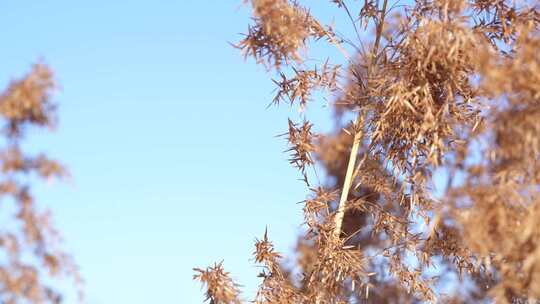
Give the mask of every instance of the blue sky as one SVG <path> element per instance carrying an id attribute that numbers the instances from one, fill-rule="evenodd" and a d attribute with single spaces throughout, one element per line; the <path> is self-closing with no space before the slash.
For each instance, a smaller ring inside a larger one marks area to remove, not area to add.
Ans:
<path id="1" fill-rule="evenodd" d="M 86 284 L 87 303 L 201 303 L 203 298 L 199 283 L 192 281 L 192 267 L 202 267 L 224 259 L 226 267 L 245 288 L 249 297 L 257 284 L 256 269 L 251 260 L 254 237 L 261 237 L 266 225 L 279 250 L 288 251 L 294 243 L 301 219 L 300 205 L 295 204 L 305 198 L 306 190 L 297 173 L 287 162 L 284 139 L 274 137 L 286 130 L 287 117 L 299 120 L 298 109 L 285 107 L 265 109 L 272 96 L 273 85 L 264 69 L 244 60 L 227 42 L 237 42 L 249 21 L 249 10 L 239 1 L 117 1 L 18 0 L 3 3 L 0 13 L 1 57 L 0 83 L 4 86 L 11 78 L 23 75 L 40 57 L 52 67 L 62 88 L 55 98 L 59 105 L 60 123 L 55 133 L 33 132 L 28 136 L 28 149 L 45 152 L 69 166 L 73 179 L 67 183 L 39 184 L 34 188 L 40 205 L 52 209 L 56 225 L 63 233 L 66 247 L 75 256 Z M 75 300 L 68 291 L 67 304 Z"/>

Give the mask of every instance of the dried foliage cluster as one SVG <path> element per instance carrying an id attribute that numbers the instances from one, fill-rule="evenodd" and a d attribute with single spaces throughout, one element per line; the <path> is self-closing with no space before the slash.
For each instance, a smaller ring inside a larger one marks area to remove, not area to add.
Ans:
<path id="1" fill-rule="evenodd" d="M 80 283 L 76 268 L 70 256 L 61 249 L 59 235 L 52 225 L 49 212 L 40 210 L 35 202 L 30 189 L 30 182 L 37 178 L 48 180 L 66 176 L 67 172 L 62 165 L 42 154 L 32 155 L 23 151 L 22 144 L 26 130 L 31 127 L 50 128 L 55 125 L 55 105 L 49 96 L 56 87 L 51 70 L 45 64 L 36 64 L 28 74 L 21 79 L 12 81 L 0 96 L 0 106 L 1 130 L 3 137 L 3 145 L 0 149 L 0 194 L 2 198 L 2 219 L 4 223 L 0 232 L 0 303 L 61 303 L 62 297 L 51 285 L 50 277 L 70 276 Z"/>
<path id="2" fill-rule="evenodd" d="M 255 24 L 238 46 L 246 54 L 278 73 L 276 104 L 282 101 L 305 108 L 313 104 L 313 91 L 321 91 L 333 97 L 337 129 L 332 134 L 315 134 L 310 121 L 289 122 L 290 162 L 301 171 L 311 192 L 304 202 L 305 233 L 299 237 L 294 267 L 286 267 L 266 235 L 256 243 L 255 261 L 263 266 L 261 285 L 254 303 L 480 303 L 484 302 L 521 303 L 540 301 L 540 111 L 540 5 L 534 1 L 477 0 L 357 1 L 332 0 L 327 5 L 336 6 L 342 14 L 334 17 L 350 21 L 351 28 L 337 30 L 320 22 L 298 1 L 276 0 L 251 0 Z M 195 278 L 207 285 L 207 296 L 211 303 L 238 303 L 241 299 L 237 286 L 219 264 L 212 268 L 198 269 Z M 315 43 L 338 49 L 343 58 L 309 58 L 308 47 Z M 325 169 L 328 180 L 324 185 L 310 185 L 308 170 L 317 162 Z M 336 34 L 349 31 L 352 37 Z"/>

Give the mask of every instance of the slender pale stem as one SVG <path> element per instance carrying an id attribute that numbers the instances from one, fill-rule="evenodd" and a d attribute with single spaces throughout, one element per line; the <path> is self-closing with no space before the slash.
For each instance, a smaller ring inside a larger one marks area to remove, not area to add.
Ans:
<path id="1" fill-rule="evenodd" d="M 362 132 L 357 129 L 361 127 L 362 117 L 362 112 L 359 112 L 354 128 L 355 130 L 353 141 L 346 173 L 342 191 L 337 211 L 335 217 L 335 227 L 333 233 L 335 238 L 340 238 L 342 224 L 345 212 L 345 207 L 353 179 L 353 173 L 355 170 L 356 161 L 360 143 L 362 136 Z M 369 81 L 369 76 L 371 69 L 376 63 L 379 46 L 382 35 L 387 6 L 387 0 L 385 0 L 382 8 L 381 13 L 377 27 L 376 38 L 368 71 L 367 81 Z"/>

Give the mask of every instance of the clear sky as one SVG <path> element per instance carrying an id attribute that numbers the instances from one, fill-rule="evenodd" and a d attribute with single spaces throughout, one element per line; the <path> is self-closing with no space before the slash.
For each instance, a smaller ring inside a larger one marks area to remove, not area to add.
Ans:
<path id="1" fill-rule="evenodd" d="M 198 1 L 194 0 L 118 1 L 17 0 L 3 2 L 0 8 L 1 59 L 0 82 L 4 87 L 11 77 L 22 76 L 40 57 L 51 66 L 62 89 L 55 97 L 59 105 L 60 122 L 55 134 L 33 132 L 27 137 L 29 149 L 46 152 L 68 166 L 73 177 L 69 183 L 39 184 L 35 189 L 37 200 L 54 212 L 56 225 L 63 233 L 66 247 L 75 257 L 86 281 L 87 303 L 201 303 L 203 298 L 199 283 L 192 281 L 192 267 L 202 267 L 223 259 L 225 266 L 250 294 L 259 282 L 255 277 L 258 270 L 250 260 L 255 236 L 260 238 L 266 226 L 280 251 L 288 251 L 294 243 L 301 219 L 300 205 L 295 204 L 305 198 L 306 190 L 297 173 L 287 162 L 285 139 L 274 136 L 286 131 L 286 117 L 299 120 L 298 109 L 285 107 L 265 109 L 272 97 L 273 85 L 264 69 L 244 60 L 227 42 L 237 42 L 249 21 L 249 9 L 238 0 Z M 68 292 L 67 304 L 75 302 Z"/>

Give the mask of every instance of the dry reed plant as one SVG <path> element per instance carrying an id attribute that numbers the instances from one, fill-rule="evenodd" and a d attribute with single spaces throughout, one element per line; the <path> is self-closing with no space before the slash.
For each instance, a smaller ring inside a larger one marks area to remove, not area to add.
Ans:
<path id="1" fill-rule="evenodd" d="M 71 257 L 61 249 L 59 235 L 52 225 L 49 212 L 41 210 L 35 202 L 30 186 L 30 181 L 37 178 L 48 180 L 66 176 L 67 172 L 61 164 L 42 154 L 32 155 L 25 152 L 21 145 L 26 131 L 31 127 L 52 128 L 56 121 L 56 106 L 51 99 L 51 94 L 56 88 L 52 72 L 45 64 L 34 64 L 31 71 L 21 79 L 13 80 L 4 92 L 0 94 L 0 113 L 4 146 L 0 150 L 1 173 L 0 178 L 0 194 L 3 199 L 3 213 L 4 226 L 0 232 L 0 302 L 8 304 L 13 303 L 60 303 L 63 297 L 51 284 L 51 277 L 70 277 L 75 279 L 76 285 L 81 286 L 77 268 Z"/>
<path id="2" fill-rule="evenodd" d="M 314 104 L 313 91 L 327 92 L 333 99 L 337 128 L 332 134 L 314 134 L 311 121 L 289 122 L 290 163 L 299 169 L 310 189 L 303 207 L 306 231 L 298 240 L 295 266 L 285 268 L 281 254 L 275 252 L 266 234 L 256 243 L 255 260 L 263 266 L 261 286 L 253 303 L 520 303 L 540 301 L 540 102 L 540 4 L 535 1 L 476 0 L 358 1 L 332 0 L 327 5 L 337 7 L 342 13 L 334 17 L 350 21 L 350 29 L 335 29 L 318 21 L 300 1 L 274 0 L 251 0 L 254 24 L 238 46 L 245 54 L 278 74 L 276 103 L 283 101 L 305 108 Z M 198 269 L 195 277 L 207 286 L 207 299 L 216 304 L 238 303 L 242 300 L 236 285 L 219 264 L 205 270 Z M 308 51 L 312 44 L 324 44 L 336 49 L 344 58 L 309 58 Z M 311 185 L 307 169 L 316 163 L 324 167 L 329 181 L 322 185 Z M 337 34 L 348 31 L 354 34 L 350 38 Z M 354 121 L 343 122 L 354 115 Z M 325 62 L 317 67 L 313 62 Z"/>

